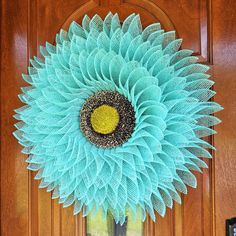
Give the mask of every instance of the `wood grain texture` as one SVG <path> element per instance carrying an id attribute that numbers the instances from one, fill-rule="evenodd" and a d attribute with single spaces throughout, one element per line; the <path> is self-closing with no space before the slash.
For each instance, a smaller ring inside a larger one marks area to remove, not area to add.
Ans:
<path id="1" fill-rule="evenodd" d="M 214 142 L 217 150 L 215 154 L 215 205 L 216 225 L 215 232 L 216 236 L 225 235 L 225 219 L 236 216 L 236 157 L 236 96 L 236 85 L 235 81 L 236 75 L 236 48 L 235 44 L 236 40 L 236 2 L 232 0 L 224 1 L 217 0 L 212 2 L 213 11 L 213 57 L 215 85 L 215 89 L 218 93 L 215 97 L 215 101 L 219 103 L 224 107 L 224 111 L 220 112 L 217 116 L 224 122 L 216 127 L 217 134 L 214 138 Z"/>
<path id="2" fill-rule="evenodd" d="M 203 211 L 202 196 L 203 193 L 202 188 L 202 174 L 196 172 L 194 173 L 197 179 L 197 187 L 196 189 L 192 188 L 188 188 L 188 193 L 183 198 L 183 212 L 182 219 L 183 235 L 203 235 L 202 231 L 204 222 L 202 222 L 202 209 Z"/>
<path id="3" fill-rule="evenodd" d="M 28 184 L 29 188 L 28 194 L 29 198 L 28 200 L 29 210 L 28 214 L 29 218 L 29 235 L 39 235 L 39 228 L 40 222 L 39 207 L 38 186 L 38 181 L 34 180 L 35 173 L 31 172 L 29 172 L 29 180 Z M 34 56 L 35 55 L 37 55 L 37 30 L 38 32 L 37 23 L 37 0 L 33 0 L 28 2 L 28 7 L 27 14 L 28 18 L 27 33 L 27 43 L 28 55 L 27 53 L 28 60 Z"/>
<path id="4" fill-rule="evenodd" d="M 174 211 L 171 209 L 167 209 L 167 211 L 165 217 L 163 218 L 157 214 L 156 213 L 157 220 L 156 218 L 156 223 L 154 225 L 154 234 L 152 234 L 156 236 L 160 236 L 167 235 L 165 236 L 173 235 L 174 229 L 173 225 L 174 217 Z"/>
<path id="5" fill-rule="evenodd" d="M 182 196 L 183 201 L 182 205 L 175 204 L 172 210 L 168 209 L 165 218 L 158 216 L 155 224 L 148 217 L 144 225 L 144 236 L 225 236 L 225 219 L 236 215 L 236 179 L 235 174 L 236 158 L 236 127 L 235 123 L 236 115 L 236 85 L 235 81 L 236 71 L 236 50 L 235 46 L 236 38 L 236 4 L 234 0 L 135 0 L 43 0 L 1 0 L 1 206 L 1 235 L 18 236 L 36 236 L 40 235 L 65 236 L 86 236 L 86 221 L 81 215 L 73 216 L 72 208 L 64 209 L 59 205 L 57 200 L 51 200 L 50 193 L 38 188 L 38 182 L 34 180 L 34 174 L 26 170 L 25 156 L 20 153 L 21 148 L 12 135 L 14 121 L 12 117 L 14 109 L 22 106 L 16 95 L 20 93 L 20 87 L 26 85 L 21 78 L 21 74 L 26 72 L 29 59 L 34 55 L 39 55 L 39 46 L 47 42 L 54 43 L 55 35 L 61 27 L 68 29 L 69 24 L 74 20 L 80 23 L 84 14 L 91 16 L 97 13 L 103 18 L 109 11 L 118 12 L 121 20 L 133 12 L 139 13 L 144 27 L 159 20 L 165 30 L 176 30 L 178 37 L 183 38 L 183 48 L 191 48 L 202 62 L 213 66 L 210 72 L 216 82 L 215 89 L 218 93 L 214 100 L 224 106 L 225 110 L 217 115 L 223 120 L 222 124 L 216 127 L 219 134 L 208 140 L 214 143 L 217 149 L 214 160 L 208 160 L 209 169 L 203 170 L 203 175 L 197 173 L 198 185 L 197 189 L 189 189 L 188 196 Z"/>
<path id="6" fill-rule="evenodd" d="M 28 235 L 28 224 L 29 220 L 28 213 L 28 173 L 26 170 L 25 156 L 21 155 L 21 148 L 13 136 L 12 133 L 14 129 L 13 125 L 15 121 L 12 116 L 13 114 L 13 109 L 20 107 L 21 104 L 17 97 L 20 92 L 20 87 L 24 85 L 23 80 L 19 79 L 22 72 L 26 72 L 28 60 L 27 55 L 27 1 L 15 0 L 17 1 L 2 1 L 1 8 L 1 235 Z"/>

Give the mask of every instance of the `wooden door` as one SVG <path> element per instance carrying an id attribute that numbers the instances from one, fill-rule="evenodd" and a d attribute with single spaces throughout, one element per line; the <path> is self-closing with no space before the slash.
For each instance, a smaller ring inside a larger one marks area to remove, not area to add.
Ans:
<path id="1" fill-rule="evenodd" d="M 14 109 L 21 106 L 17 96 L 24 83 L 21 77 L 21 73 L 26 73 L 29 59 L 38 53 L 39 46 L 46 41 L 53 43 L 55 35 L 61 27 L 67 29 L 72 20 L 80 22 L 84 14 L 91 16 L 98 13 L 102 18 L 110 11 L 119 13 L 121 19 L 134 12 L 140 14 L 144 26 L 159 20 L 165 30 L 176 30 L 178 36 L 184 39 L 183 47 L 192 49 L 202 63 L 213 65 L 211 72 L 216 83 L 214 88 L 218 93 L 215 100 L 226 108 L 218 115 L 224 122 L 216 128 L 219 134 L 211 138 L 217 149 L 213 161 L 208 161 L 209 169 L 203 171 L 203 175 L 197 173 L 198 185 L 197 189 L 189 189 L 188 196 L 183 196 L 183 204 L 174 206 L 173 210 L 168 210 L 164 219 L 157 217 L 156 224 L 147 218 L 144 235 L 167 236 L 171 235 L 180 236 L 187 236 L 214 235 L 221 236 L 225 235 L 225 219 L 236 216 L 236 129 L 236 49 L 235 45 L 236 37 L 236 1 L 230 0 L 76 0 L 1 0 L 1 7 L 1 206 L 1 236 L 35 236 L 60 235 L 64 236 L 77 235 L 86 235 L 86 220 L 79 216 L 74 217 L 71 208 L 63 210 L 56 201 L 50 199 L 50 194 L 38 189 L 38 182 L 33 179 L 33 174 L 26 170 L 25 156 L 20 153 L 21 148 L 12 135 L 14 121 L 12 117 Z"/>

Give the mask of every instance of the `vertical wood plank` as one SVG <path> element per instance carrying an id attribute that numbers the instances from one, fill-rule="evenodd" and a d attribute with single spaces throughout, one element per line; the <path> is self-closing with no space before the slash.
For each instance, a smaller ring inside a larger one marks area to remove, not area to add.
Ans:
<path id="1" fill-rule="evenodd" d="M 52 213 L 51 222 L 52 220 L 51 225 L 52 225 L 51 228 L 52 232 L 51 230 L 51 235 L 54 236 L 60 236 L 61 234 L 61 209 L 60 205 L 59 205 L 57 200 L 52 200 L 52 207 L 51 211 Z"/>
<path id="2" fill-rule="evenodd" d="M 209 0 L 199 0 L 199 13 L 200 33 L 201 37 L 200 50 L 200 61 L 202 61 L 206 63 L 209 61 L 209 45 L 210 41 L 209 36 L 209 23 L 210 19 L 209 10 Z"/>
<path id="3" fill-rule="evenodd" d="M 183 201 L 184 201 L 183 208 L 183 234 L 184 236 L 193 235 L 202 235 L 202 211 L 203 207 L 202 202 L 202 175 L 203 174 L 194 172 L 195 177 L 196 175 L 197 181 L 197 187 L 196 189 L 189 187 L 188 186 L 188 191 L 187 195 L 184 196 Z"/>
<path id="4" fill-rule="evenodd" d="M 29 191 L 28 193 L 29 199 L 28 203 L 29 207 L 29 234 L 30 236 L 37 235 L 39 234 L 38 227 L 38 182 L 34 180 L 34 175 L 35 177 L 36 173 L 30 171 L 28 172 L 29 180 L 28 184 L 29 186 Z M 28 67 L 29 65 L 29 60 L 35 55 L 37 55 L 37 0 L 27 0 L 28 6 L 28 24 L 27 37 L 28 59 Z"/>
<path id="5" fill-rule="evenodd" d="M 82 215 L 82 213 L 81 213 L 75 216 L 75 235 L 78 236 L 86 236 L 86 217 L 85 219 Z"/>
<path id="6" fill-rule="evenodd" d="M 51 213 L 52 205 L 51 194 L 46 192 L 45 193 L 45 189 L 39 189 L 38 192 L 38 224 L 39 236 L 51 235 L 52 230 L 51 226 L 52 227 L 51 223 L 52 221 L 52 211 Z M 32 236 L 34 236 L 33 234 Z"/>
<path id="7" fill-rule="evenodd" d="M 155 233 L 155 225 L 151 218 L 147 215 L 147 217 L 144 224 L 144 236 L 154 235 Z"/>
<path id="8" fill-rule="evenodd" d="M 155 222 L 154 228 L 155 236 L 164 236 L 162 235 L 168 236 L 172 236 L 173 234 L 173 210 L 171 209 L 167 209 L 166 214 L 164 218 L 159 215 L 156 214 L 157 219 L 156 220 L 156 224 Z"/>
<path id="9" fill-rule="evenodd" d="M 76 234 L 76 228 L 75 226 L 76 222 L 76 218 L 73 214 L 73 206 L 71 206 L 67 208 L 63 208 L 61 211 L 61 235 L 64 236 L 70 236 L 68 235 L 75 236 Z"/>
<path id="10" fill-rule="evenodd" d="M 29 172 L 28 174 L 29 178 L 28 187 L 29 185 L 29 190 L 28 195 L 29 199 L 28 203 L 29 209 L 29 236 L 38 235 L 38 182 L 34 180 L 35 173 Z"/>
<path id="11" fill-rule="evenodd" d="M 213 221 L 214 211 L 214 207 L 213 190 L 214 192 L 213 183 L 214 179 L 213 170 L 213 166 L 214 158 L 213 160 L 209 160 L 205 161 L 208 165 L 208 169 L 204 169 L 203 171 L 202 186 L 202 234 L 205 235 L 214 235 L 213 232 L 213 226 L 214 228 Z"/>
<path id="12" fill-rule="evenodd" d="M 216 225 L 215 232 L 216 236 L 225 235 L 225 219 L 236 216 L 236 179 L 235 175 L 236 159 L 236 111 L 236 101 L 235 97 L 236 91 L 236 85 L 235 81 L 236 73 L 236 49 L 235 45 L 236 39 L 236 1 L 230 0 L 214 0 L 212 3 L 213 25 L 213 51 L 214 77 L 215 83 L 214 87 L 217 93 L 215 97 L 215 101 L 221 104 L 225 109 L 217 114 L 217 115 L 223 122 L 215 127 L 217 133 L 214 137 L 214 142 L 216 149 L 214 163 L 215 161 L 215 213 Z"/>
<path id="13" fill-rule="evenodd" d="M 181 204 L 183 205 L 181 205 L 177 203 L 175 203 L 174 208 L 174 231 L 173 235 L 176 236 L 183 236 L 183 227 L 184 229 L 183 220 L 183 207 L 184 203 Z M 182 194 L 182 198 L 183 200 L 183 196 Z"/>
<path id="14" fill-rule="evenodd" d="M 17 121 L 12 117 L 14 113 L 13 110 L 21 106 L 21 103 L 16 95 L 20 93 L 20 87 L 24 86 L 25 84 L 21 78 L 21 73 L 26 72 L 27 62 L 27 14 L 28 8 L 27 1 L 19 1 L 21 0 L 12 1 L 2 0 L 1 3 L 1 83 L 1 235 L 28 235 L 28 174 L 26 168 L 25 158 L 21 153 L 21 148 L 12 134 L 15 129 L 13 125 Z"/>

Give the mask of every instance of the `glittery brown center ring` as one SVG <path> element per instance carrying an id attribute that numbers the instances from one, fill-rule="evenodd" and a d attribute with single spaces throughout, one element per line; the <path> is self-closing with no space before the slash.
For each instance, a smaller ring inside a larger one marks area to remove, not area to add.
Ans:
<path id="1" fill-rule="evenodd" d="M 87 99 L 82 108 L 80 112 L 80 128 L 82 132 L 89 141 L 99 147 L 110 148 L 118 146 L 126 142 L 131 136 L 133 132 L 135 125 L 135 113 L 133 108 L 131 104 L 126 97 L 122 95 L 117 92 L 111 91 L 101 91 Z"/>

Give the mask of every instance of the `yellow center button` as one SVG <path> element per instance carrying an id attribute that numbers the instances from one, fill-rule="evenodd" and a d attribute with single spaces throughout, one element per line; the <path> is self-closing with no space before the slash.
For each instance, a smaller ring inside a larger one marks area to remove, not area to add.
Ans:
<path id="1" fill-rule="evenodd" d="M 108 105 L 102 105 L 93 110 L 93 111 L 91 115 L 90 120 L 93 130 L 98 133 L 103 134 L 108 134 L 114 132 L 119 122 L 119 114 L 116 109 L 116 108 L 113 107 Z"/>

